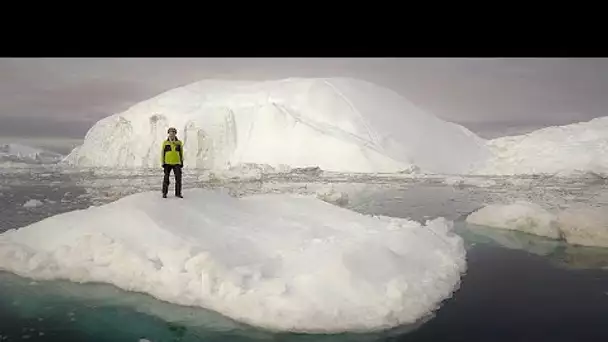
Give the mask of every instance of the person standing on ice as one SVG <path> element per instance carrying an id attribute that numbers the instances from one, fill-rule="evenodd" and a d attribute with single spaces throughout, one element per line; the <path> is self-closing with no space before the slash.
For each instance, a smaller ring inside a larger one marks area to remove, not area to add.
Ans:
<path id="1" fill-rule="evenodd" d="M 161 161 L 164 172 L 164 177 L 162 187 L 163 198 L 167 198 L 168 189 L 170 182 L 170 176 L 171 170 L 173 170 L 176 183 L 175 186 L 175 197 L 183 198 L 181 191 L 182 185 L 183 152 L 183 143 L 176 137 L 177 129 L 172 127 L 168 129 L 168 138 L 163 142 L 161 152 Z"/>

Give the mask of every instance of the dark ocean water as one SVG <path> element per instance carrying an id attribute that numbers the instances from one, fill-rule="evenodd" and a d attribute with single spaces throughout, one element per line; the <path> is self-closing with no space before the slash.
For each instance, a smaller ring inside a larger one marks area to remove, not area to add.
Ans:
<path id="1" fill-rule="evenodd" d="M 353 334 L 326 336 L 267 332 L 240 324 L 218 314 L 201 309 L 183 307 L 159 301 L 144 294 L 126 292 L 105 284 L 77 284 L 63 281 L 37 282 L 0 271 L 0 341 L 138 341 L 143 338 L 152 341 L 572 341 L 608 341 L 608 249 L 573 247 L 558 242 L 524 234 L 459 224 L 456 231 L 466 240 L 468 269 L 459 288 L 450 299 L 446 300 L 431 319 L 417 327 L 406 327 L 383 333 L 359 335 Z M 23 226 L 62 212 L 84 208 L 111 200 L 117 196 L 110 191 L 119 185 L 119 195 L 144 189 L 147 181 L 138 180 L 139 187 L 129 187 L 134 181 L 124 177 L 103 184 L 85 175 L 35 171 L 31 172 L 0 174 L 0 231 Z M 481 189 L 427 182 L 403 186 L 392 184 L 365 186 L 366 197 L 351 197 L 348 207 L 362 212 L 422 219 L 439 215 L 455 220 L 480 206 L 483 201 L 494 196 L 504 196 L 503 188 Z M 568 191 L 572 197 L 581 196 L 585 191 L 554 186 L 543 192 L 542 197 L 558 198 Z M 31 199 L 39 199 L 44 205 L 25 209 L 22 204 Z M 152 187 L 158 186 L 154 175 L 148 180 Z"/>

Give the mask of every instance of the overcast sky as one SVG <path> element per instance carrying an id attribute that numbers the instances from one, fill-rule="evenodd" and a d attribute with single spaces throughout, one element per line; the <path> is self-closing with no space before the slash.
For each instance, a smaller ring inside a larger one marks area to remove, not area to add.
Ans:
<path id="1" fill-rule="evenodd" d="M 444 119 L 459 122 L 474 128 L 499 122 L 501 126 L 530 124 L 537 125 L 564 124 L 606 115 L 605 109 L 608 104 L 608 59 L 337 59 L 101 59 L 0 59 L 0 136 L 57 136 L 82 137 L 90 126 L 100 118 L 126 109 L 131 105 L 169 89 L 205 78 L 268 79 L 295 76 L 348 76 L 360 78 L 394 89 L 419 106 Z"/>

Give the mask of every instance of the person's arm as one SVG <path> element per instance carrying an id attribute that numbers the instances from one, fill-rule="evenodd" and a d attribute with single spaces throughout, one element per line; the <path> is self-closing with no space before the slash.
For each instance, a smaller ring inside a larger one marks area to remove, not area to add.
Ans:
<path id="1" fill-rule="evenodd" d="M 164 141 L 161 145 L 161 166 L 165 167 L 164 166 L 165 162 L 165 155 L 166 151 L 165 150 L 165 146 Z"/>

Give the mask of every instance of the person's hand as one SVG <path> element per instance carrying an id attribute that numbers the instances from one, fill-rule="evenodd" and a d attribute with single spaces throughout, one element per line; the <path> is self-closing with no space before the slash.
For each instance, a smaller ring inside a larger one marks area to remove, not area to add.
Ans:
<path id="1" fill-rule="evenodd" d="M 166 169 L 166 165 L 164 162 L 162 165 L 163 170 L 165 167 Z"/>

